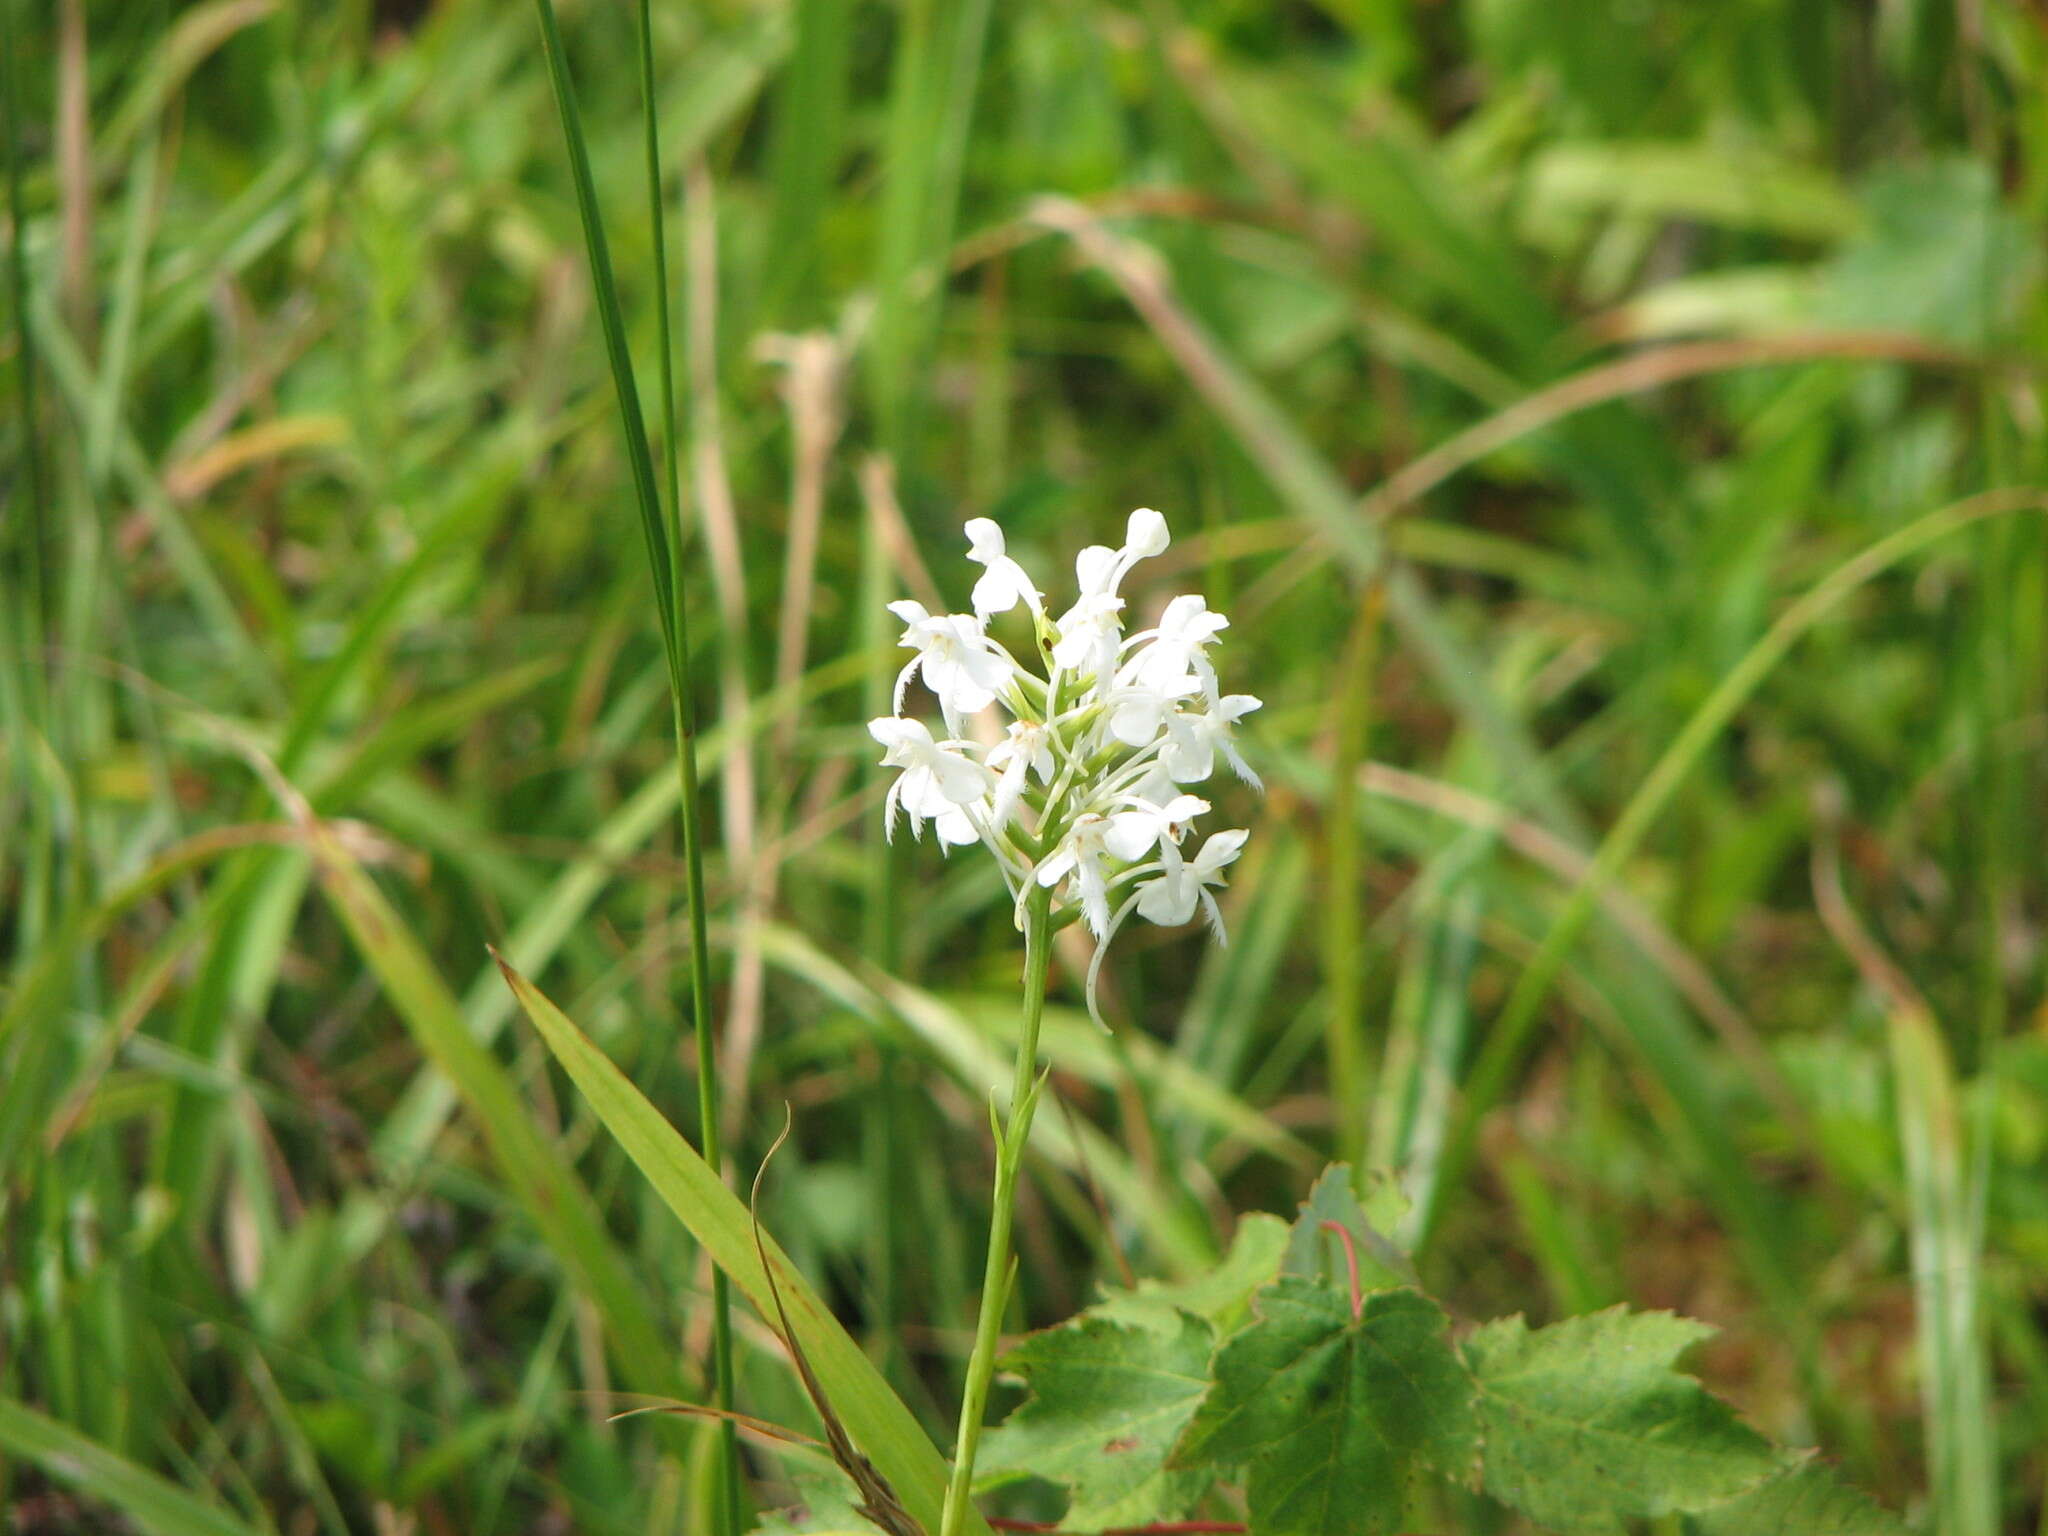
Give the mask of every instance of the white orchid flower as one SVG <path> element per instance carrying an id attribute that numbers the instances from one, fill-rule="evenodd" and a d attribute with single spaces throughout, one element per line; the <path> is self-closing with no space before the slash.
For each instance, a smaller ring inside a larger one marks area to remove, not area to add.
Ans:
<path id="1" fill-rule="evenodd" d="M 1135 808 L 1117 812 L 1110 817 L 1103 844 L 1110 853 L 1128 863 L 1136 863 L 1146 858 L 1155 846 L 1176 845 L 1184 838 L 1194 819 L 1210 810 L 1209 802 L 1192 795 L 1181 794 L 1162 806 L 1136 800 Z"/>
<path id="2" fill-rule="evenodd" d="M 1053 648 L 1053 661 L 1062 671 L 1088 674 L 1101 681 L 1113 674 L 1121 647 L 1121 614 L 1125 604 L 1119 592 L 1122 581 L 1139 560 L 1160 554 L 1171 544 L 1164 517 L 1154 510 L 1142 508 L 1133 512 L 1127 521 L 1125 544 L 1115 550 L 1100 545 L 1084 548 L 1076 558 L 1077 601 L 1056 621 L 1059 638 Z"/>
<path id="3" fill-rule="evenodd" d="M 1036 722 L 1018 721 L 1009 724 L 1005 740 L 991 748 L 987 756 L 987 766 L 1000 772 L 991 814 L 991 825 L 998 829 L 1008 825 L 1015 815 L 1027 787 L 1028 776 L 1035 772 L 1041 784 L 1050 784 L 1055 774 L 1055 762 L 1047 727 Z"/>
<path id="4" fill-rule="evenodd" d="M 889 604 L 889 610 L 907 624 L 899 644 L 918 652 L 899 672 L 894 689 L 894 706 L 900 713 L 904 694 L 912 675 L 921 671 L 926 686 L 938 698 L 950 732 L 959 735 L 959 719 L 987 708 L 1009 684 L 1017 668 L 1006 652 L 986 635 L 979 617 L 959 614 L 931 615 L 919 602 L 904 600 Z"/>
<path id="5" fill-rule="evenodd" d="M 1164 610 L 1158 625 L 1123 642 L 1126 648 L 1143 644 L 1117 675 L 1120 685 L 1158 688 L 1191 672 L 1213 690 L 1214 674 L 1204 652 L 1229 623 L 1226 616 L 1208 609 L 1205 598 L 1196 593 L 1174 597 Z"/>
<path id="6" fill-rule="evenodd" d="M 885 803 L 885 831 L 891 836 L 898 811 L 909 816 L 914 836 L 921 836 L 923 823 L 956 813 L 990 793 L 995 777 L 987 767 L 968 756 L 972 744 L 956 741 L 937 742 L 922 721 L 885 716 L 869 722 L 869 733 L 886 749 L 882 765 L 903 770 L 888 792 Z"/>
<path id="7" fill-rule="evenodd" d="M 1214 756 L 1220 751 L 1238 778 L 1256 788 L 1263 786 L 1260 779 L 1238 753 L 1231 739 L 1231 728 L 1239 719 L 1263 706 L 1256 696 L 1237 694 L 1213 701 L 1205 714 L 1176 709 L 1163 721 L 1167 739 L 1158 759 L 1172 780 L 1181 784 L 1205 781 L 1214 772 Z"/>
<path id="8" fill-rule="evenodd" d="M 1109 925 L 1105 840 L 1111 827 L 1111 818 L 1091 811 L 1077 816 L 1055 850 L 1038 867 L 1034 876 L 1040 887 L 1057 888 L 1063 880 L 1071 878 L 1078 892 L 1084 919 L 1099 939 L 1107 936 Z"/>
<path id="9" fill-rule="evenodd" d="M 1179 926 L 1191 920 L 1199 903 L 1219 941 L 1225 938 L 1222 915 L 1210 890 L 1224 884 L 1223 870 L 1238 857 L 1249 835 L 1245 829 L 1232 829 L 1211 834 L 1192 860 L 1185 860 L 1174 843 L 1161 844 L 1161 874 L 1143 885 L 1135 906 L 1139 915 L 1161 926 Z"/>
<path id="10" fill-rule="evenodd" d="M 1108 592 L 1085 593 L 1056 622 L 1058 637 L 1051 650 L 1053 662 L 1060 671 L 1100 679 L 1113 673 L 1121 637 L 1121 613 L 1124 599 Z"/>
<path id="11" fill-rule="evenodd" d="M 1022 601 L 1037 615 L 1043 616 L 1042 596 L 1020 564 L 1007 554 L 1004 534 L 999 525 L 987 517 L 968 520 L 964 527 L 970 543 L 968 559 L 986 568 L 974 587 L 971 601 L 976 615 L 983 621 L 995 614 L 1009 611 Z"/>
<path id="12" fill-rule="evenodd" d="M 1201 691 L 1201 681 L 1191 673 L 1176 678 L 1168 676 L 1116 688 L 1111 694 L 1108 727 L 1111 735 L 1128 747 L 1146 747 L 1158 738 L 1180 701 Z"/>

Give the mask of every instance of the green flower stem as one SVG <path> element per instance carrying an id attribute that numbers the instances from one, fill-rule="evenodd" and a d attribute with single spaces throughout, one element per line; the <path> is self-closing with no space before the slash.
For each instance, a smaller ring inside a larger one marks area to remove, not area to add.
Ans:
<path id="1" fill-rule="evenodd" d="M 1009 1113 L 996 1134 L 997 1167 L 983 1284 L 973 1347 L 968 1365 L 953 1468 L 943 1512 L 939 1536 L 960 1536 L 970 1503 L 974 1468 L 1001 1327 L 1013 1276 L 1011 1237 L 1016 1187 L 1041 1086 L 1037 1074 L 1038 1043 L 1046 993 L 1052 931 L 1050 890 L 1035 885 L 1027 897 L 1024 1006 Z"/>

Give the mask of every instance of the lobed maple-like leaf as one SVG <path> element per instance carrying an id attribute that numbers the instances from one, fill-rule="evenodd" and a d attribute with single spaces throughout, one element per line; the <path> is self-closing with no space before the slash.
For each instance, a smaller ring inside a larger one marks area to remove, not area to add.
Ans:
<path id="1" fill-rule="evenodd" d="M 1484 1430 L 1483 1486 L 1488 1494 L 1519 1509 L 1539 1526 L 1566 1532 L 1617 1530 L 1624 1521 L 1709 1510 L 1762 1485 L 1782 1465 L 1772 1447 L 1695 1380 L 1672 1369 L 1680 1353 L 1713 1331 L 1709 1326 L 1662 1312 L 1641 1313 L 1615 1308 L 1530 1331 L 1518 1315 L 1484 1325 L 1466 1340 L 1464 1354 L 1478 1389 L 1479 1414 Z"/>
<path id="2" fill-rule="evenodd" d="M 1026 1379 L 1034 1395 L 984 1438 L 978 1469 L 990 1485 L 1028 1475 L 1063 1484 L 1072 1498 L 1061 1529 L 1081 1531 L 1173 1519 L 1183 1515 L 1212 1481 L 1207 1475 L 1169 1468 L 1166 1458 L 1206 1392 L 1214 1335 L 1207 1320 L 1178 1310 L 1169 1325 L 1128 1325 L 1093 1313 L 1030 1336 L 1000 1362 Z"/>
<path id="3" fill-rule="evenodd" d="M 1424 1462 L 1454 1476 L 1470 1476 L 1479 1446 L 1472 1383 L 1447 1337 L 1447 1318 L 1435 1302 L 1411 1289 L 1367 1293 L 1356 1317 L 1348 1293 L 1302 1276 L 1283 1276 L 1256 1296 L 1256 1320 L 1226 1343 L 1214 1359 L 1214 1383 L 1172 1457 L 1179 1466 L 1250 1465 L 1247 1493 L 1251 1528 L 1261 1536 L 1369 1536 L 1393 1530 L 1401 1518 L 1409 1479 Z"/>
<path id="4" fill-rule="evenodd" d="M 1188 1312 L 1209 1322 L 1220 1336 L 1226 1336 L 1248 1317 L 1251 1295 L 1276 1278 L 1289 1240 L 1289 1224 L 1268 1213 L 1252 1213 L 1240 1218 L 1227 1252 L 1214 1268 L 1194 1278 L 1177 1282 L 1142 1280 L 1132 1289 L 1110 1288 L 1103 1302 L 1088 1310 L 1091 1315 L 1137 1326 L 1177 1330 L 1177 1313 Z"/>
<path id="5" fill-rule="evenodd" d="M 1857 1490 L 1840 1482 L 1825 1464 L 1802 1456 L 1784 1461 L 1779 1472 L 1750 1491 L 1698 1515 L 1693 1523 L 1700 1536 L 1906 1536 L 1906 1527 L 1898 1517 Z"/>

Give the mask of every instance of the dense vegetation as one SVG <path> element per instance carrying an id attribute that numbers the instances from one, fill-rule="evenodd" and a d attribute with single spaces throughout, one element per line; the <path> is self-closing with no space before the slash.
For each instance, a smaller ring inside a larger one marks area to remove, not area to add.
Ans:
<path id="1" fill-rule="evenodd" d="M 1227 685 L 1263 698 L 1241 741 L 1267 792 L 1215 782 L 1218 825 L 1255 828 L 1223 900 L 1232 940 L 1134 926 L 1105 965 L 1102 1034 L 1081 1007 L 1088 944 L 1062 934 L 1043 1039 L 1053 1070 L 1019 1188 L 1013 1333 L 1061 1322 L 1113 1289 L 1202 1276 L 1258 1210 L 1290 1218 L 1332 1158 L 1392 1177 L 1376 1212 L 1475 1359 L 1532 1326 L 1624 1302 L 1717 1325 L 1685 1363 L 1773 1439 L 1824 1447 L 1844 1478 L 1941 1536 L 2048 1528 L 2048 424 L 2043 404 L 2048 25 L 2026 4 L 1469 0 L 729 4 L 653 8 L 684 526 L 676 568 L 693 635 L 725 1160 L 742 1195 L 790 1112 L 794 1132 L 760 1183 L 760 1219 L 943 1444 L 972 1337 L 993 1165 L 987 1092 L 1008 1077 L 1021 948 L 992 861 L 884 839 L 869 717 L 888 712 L 899 596 L 963 605 L 960 524 L 987 515 L 1042 573 L 1158 506 L 1177 541 L 1128 591 L 1137 609 L 1194 586 L 1232 619 Z M 555 1064 L 485 947 L 537 982 L 694 1142 L 700 1122 L 668 663 L 563 135 L 533 6 L 477 0 L 3 0 L 9 192 L 0 489 L 0 1525 L 26 1532 L 710 1532 L 717 1437 L 692 1420 L 606 1415 L 649 1398 L 704 1399 L 711 1268 Z M 658 309 L 633 6 L 579 0 L 560 19 L 658 455 Z M 766 1313 L 734 1307 L 739 1408 L 814 1433 L 819 1424 Z M 1416 1529 L 1517 1529 L 1478 1495 L 1420 1493 Z M 809 1460 L 752 1444 L 750 1505 L 785 1503 Z M 990 1494 L 990 1511 L 1043 1522 L 1063 1500 L 1029 1480 Z"/>

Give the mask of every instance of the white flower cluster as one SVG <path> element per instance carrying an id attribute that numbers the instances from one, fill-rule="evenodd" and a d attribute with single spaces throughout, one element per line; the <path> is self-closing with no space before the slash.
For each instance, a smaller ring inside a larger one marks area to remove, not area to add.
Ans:
<path id="1" fill-rule="evenodd" d="M 1229 622 L 1198 594 L 1173 597 L 1155 627 L 1125 636 L 1120 585 L 1135 564 L 1168 548 L 1167 522 L 1157 511 L 1133 511 L 1122 547 L 1090 546 L 1076 558 L 1078 597 L 1057 619 L 1047 615 L 1043 595 L 1007 550 L 999 525 L 982 517 L 966 523 L 970 560 L 983 567 L 968 614 L 934 615 L 912 600 L 889 605 L 906 626 L 901 645 L 916 652 L 897 677 L 894 716 L 873 720 L 868 729 L 887 751 L 882 764 L 902 770 L 887 796 L 887 827 L 904 814 L 918 836 L 930 821 L 943 845 L 983 844 L 995 857 L 1020 910 L 1034 883 L 1075 906 L 1103 945 L 1132 911 L 1159 925 L 1180 925 L 1202 908 L 1220 938 L 1223 924 L 1213 894 L 1249 835 L 1241 828 L 1213 833 L 1190 857 L 1183 849 L 1193 822 L 1211 806 L 1184 788 L 1210 778 L 1219 755 L 1246 783 L 1259 784 L 1231 742 L 1232 725 L 1261 704 L 1250 695 L 1222 695 L 1207 651 Z M 989 620 L 1022 604 L 1031 611 L 1040 670 L 1028 668 L 988 632 Z M 902 717 L 903 694 L 917 674 L 941 705 L 946 737 L 938 740 L 921 720 Z M 965 721 L 998 704 L 1013 717 L 1002 739 L 985 748 L 966 737 Z"/>

